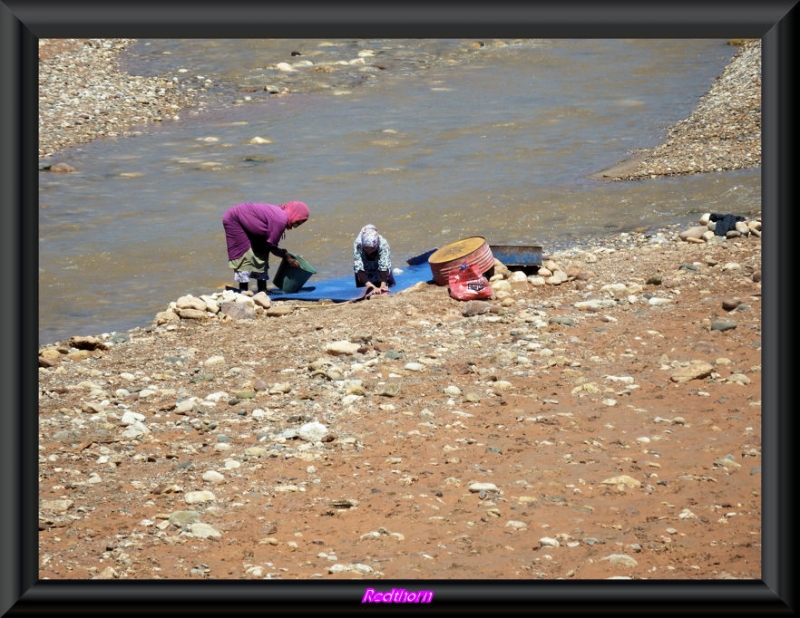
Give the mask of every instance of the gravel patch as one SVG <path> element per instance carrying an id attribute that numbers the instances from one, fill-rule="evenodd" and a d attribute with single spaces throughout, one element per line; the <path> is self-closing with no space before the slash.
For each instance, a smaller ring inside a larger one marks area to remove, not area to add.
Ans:
<path id="1" fill-rule="evenodd" d="M 170 77 L 142 77 L 121 72 L 117 64 L 120 53 L 133 43 L 136 39 L 40 39 L 39 47 L 39 158 L 48 157 L 67 147 L 90 142 L 98 138 L 130 135 L 135 128 L 152 123 L 178 119 L 179 110 L 200 105 L 195 92 L 186 89 Z"/>
<path id="2" fill-rule="evenodd" d="M 669 130 L 665 142 L 652 150 L 635 151 L 629 160 L 600 173 L 595 177 L 613 180 L 629 180 L 653 177 L 681 175 L 755 168 L 761 165 L 761 41 L 757 39 L 743 42 L 731 61 L 689 117 L 679 122 Z"/>

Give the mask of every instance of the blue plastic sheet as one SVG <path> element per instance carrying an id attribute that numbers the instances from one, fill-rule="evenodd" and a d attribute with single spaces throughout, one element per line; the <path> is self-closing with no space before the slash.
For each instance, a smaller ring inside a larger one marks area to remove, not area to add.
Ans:
<path id="1" fill-rule="evenodd" d="M 363 294 L 364 288 L 356 287 L 354 274 L 348 276 L 314 282 L 313 278 L 297 292 L 286 293 L 279 289 L 269 289 L 267 293 L 272 300 L 299 300 L 314 301 L 326 299 L 335 302 L 344 302 L 359 299 Z M 409 258 L 404 266 L 394 269 L 394 273 L 396 284 L 390 288 L 390 293 L 395 293 L 408 288 L 420 282 L 432 281 L 433 277 L 427 259 L 437 249 L 432 249 L 422 254 Z"/>

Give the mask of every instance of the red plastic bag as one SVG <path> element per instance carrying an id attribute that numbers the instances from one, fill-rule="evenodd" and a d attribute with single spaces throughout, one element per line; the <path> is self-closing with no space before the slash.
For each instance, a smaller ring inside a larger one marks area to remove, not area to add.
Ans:
<path id="1" fill-rule="evenodd" d="M 457 300 L 467 301 L 471 300 L 492 298 L 494 294 L 486 277 L 472 266 L 464 263 L 459 269 L 451 272 L 448 278 L 448 290 L 451 297 Z"/>

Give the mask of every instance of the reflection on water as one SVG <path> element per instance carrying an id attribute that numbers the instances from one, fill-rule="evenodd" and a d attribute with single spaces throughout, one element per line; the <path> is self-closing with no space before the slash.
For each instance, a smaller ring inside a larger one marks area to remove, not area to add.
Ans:
<path id="1" fill-rule="evenodd" d="M 139 42 L 125 60 L 133 71 L 172 74 L 185 67 L 182 79 L 211 78 L 216 105 L 206 112 L 152 128 L 136 137 L 103 140 L 69 150 L 58 156 L 78 169 L 77 174 L 40 174 L 40 343 L 148 325 L 156 313 L 183 293 L 208 294 L 231 282 L 220 218 L 227 207 L 241 201 L 282 202 L 297 198 L 311 206 L 311 218 L 303 227 L 288 232 L 283 244 L 315 265 L 319 279 L 349 275 L 352 238 L 364 224 L 373 222 L 390 240 L 396 261 L 468 236 L 482 235 L 491 242 L 532 241 L 551 251 L 578 240 L 633 229 L 653 229 L 670 222 L 694 222 L 702 212 L 751 212 L 760 208 L 760 170 L 627 183 L 603 183 L 587 176 L 625 158 L 628 152 L 660 143 L 668 126 L 687 116 L 735 51 L 723 41 L 637 41 L 633 40 L 523 41 L 480 47 L 465 41 L 156 41 Z M 380 58 L 380 68 L 361 72 L 357 63 L 341 73 L 307 72 L 288 78 L 301 93 L 280 97 L 250 91 L 278 77 L 268 67 L 295 51 L 319 64 L 337 59 Z"/>

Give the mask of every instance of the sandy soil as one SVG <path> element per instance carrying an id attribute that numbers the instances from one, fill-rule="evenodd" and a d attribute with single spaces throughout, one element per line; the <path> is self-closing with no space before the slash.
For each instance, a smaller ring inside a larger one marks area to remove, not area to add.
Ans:
<path id="1" fill-rule="evenodd" d="M 464 316 L 467 303 L 450 298 L 446 288 L 429 283 L 390 296 L 344 305 L 284 302 L 285 315 L 261 314 L 253 320 L 190 320 L 137 332 L 108 349 L 78 350 L 65 345 L 51 367 L 40 369 L 40 577 L 50 579 L 264 579 L 599 579 L 761 579 L 761 239 L 752 236 L 693 245 L 666 233 L 666 243 L 644 238 L 556 258 L 572 277 L 560 285 L 513 284 L 510 300 L 490 300 L 487 313 Z M 126 411 L 141 414 L 149 433 L 125 439 Z M 326 435 L 308 442 L 296 433 L 310 422 L 323 424 Z M 580 302 L 616 297 L 609 307 L 585 309 Z M 359 349 L 332 353 L 330 345 L 344 340 Z M 625 283 L 621 292 L 602 286 Z"/>

